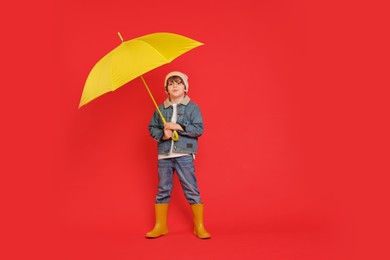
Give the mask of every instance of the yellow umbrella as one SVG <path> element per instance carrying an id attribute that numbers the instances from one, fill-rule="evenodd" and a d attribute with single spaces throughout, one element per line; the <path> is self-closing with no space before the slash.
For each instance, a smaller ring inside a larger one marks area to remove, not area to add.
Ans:
<path id="1" fill-rule="evenodd" d="M 102 58 L 92 69 L 86 81 L 80 102 L 79 108 L 96 98 L 108 92 L 113 91 L 140 76 L 144 84 L 164 123 L 166 122 L 145 81 L 142 75 L 153 69 L 170 62 L 182 54 L 204 44 L 180 35 L 169 33 L 155 33 L 132 39 L 125 42 L 118 31 L 118 34 L 122 41 L 122 43 Z M 172 140 L 179 139 L 176 131 Z"/>

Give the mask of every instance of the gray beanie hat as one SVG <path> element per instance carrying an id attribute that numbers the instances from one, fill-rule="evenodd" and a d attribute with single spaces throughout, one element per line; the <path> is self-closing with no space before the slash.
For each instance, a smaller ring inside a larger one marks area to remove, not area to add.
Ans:
<path id="1" fill-rule="evenodd" d="M 165 80 L 164 88 L 166 91 L 167 81 L 168 79 L 173 76 L 179 76 L 182 80 L 185 86 L 185 93 L 187 93 L 189 88 L 188 80 L 188 76 L 185 74 L 181 72 L 177 71 L 173 71 L 166 75 Z"/>

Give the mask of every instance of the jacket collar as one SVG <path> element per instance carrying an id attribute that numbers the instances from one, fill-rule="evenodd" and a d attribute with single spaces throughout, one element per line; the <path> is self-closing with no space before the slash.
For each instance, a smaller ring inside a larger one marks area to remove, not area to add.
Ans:
<path id="1" fill-rule="evenodd" d="M 180 103 L 180 104 L 187 105 L 190 101 L 190 100 L 189 96 L 186 95 Z M 169 107 L 173 104 L 169 99 L 168 97 L 164 102 L 164 108 L 168 108 Z"/>

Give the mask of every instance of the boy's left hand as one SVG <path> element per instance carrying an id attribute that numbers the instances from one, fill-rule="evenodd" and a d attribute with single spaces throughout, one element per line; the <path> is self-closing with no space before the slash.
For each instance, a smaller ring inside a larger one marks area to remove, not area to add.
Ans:
<path id="1" fill-rule="evenodd" d="M 178 124 L 170 122 L 166 123 L 164 125 L 164 130 L 169 130 L 184 131 L 182 127 Z"/>

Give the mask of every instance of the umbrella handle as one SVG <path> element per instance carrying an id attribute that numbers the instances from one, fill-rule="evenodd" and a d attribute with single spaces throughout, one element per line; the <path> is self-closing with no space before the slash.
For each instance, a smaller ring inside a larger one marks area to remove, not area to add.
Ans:
<path id="1" fill-rule="evenodd" d="M 165 125 L 166 121 L 159 108 L 155 100 L 142 75 L 140 76 L 150 96 L 160 116 L 163 123 L 164 123 Z M 179 140 L 179 136 L 176 130 L 173 131 L 173 136 L 170 138 L 174 141 L 175 141 Z"/>
<path id="2" fill-rule="evenodd" d="M 175 141 L 179 140 L 179 136 L 176 130 L 173 131 L 173 136 L 170 138 L 174 141 Z"/>
<path id="3" fill-rule="evenodd" d="M 179 140 L 179 136 L 176 130 L 173 131 L 173 136 L 170 138 L 174 141 L 178 141 Z M 156 107 L 164 124 L 166 123 L 166 121 L 158 107 L 157 105 Z"/>

